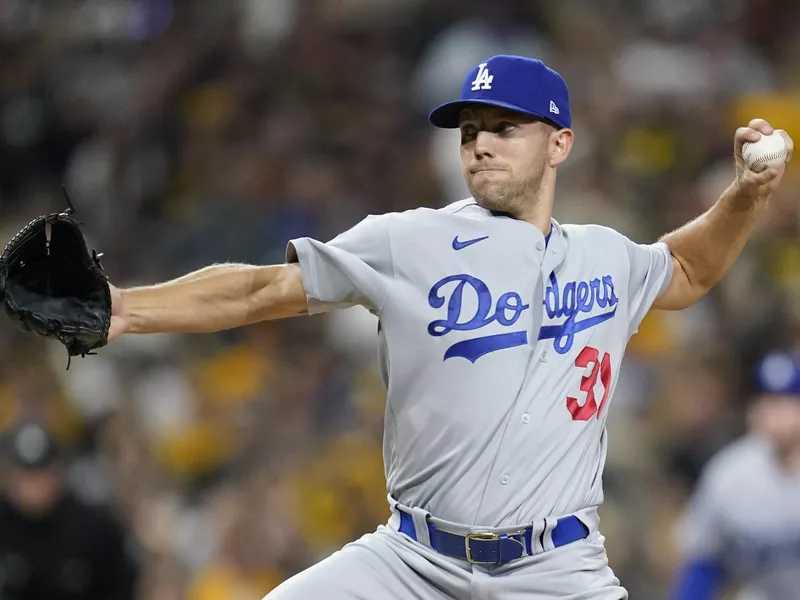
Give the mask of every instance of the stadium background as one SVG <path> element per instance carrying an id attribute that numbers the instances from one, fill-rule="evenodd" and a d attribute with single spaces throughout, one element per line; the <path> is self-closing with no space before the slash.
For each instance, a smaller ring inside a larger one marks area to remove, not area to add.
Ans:
<path id="1" fill-rule="evenodd" d="M 466 195 L 458 169 L 457 137 L 427 125 L 427 110 L 456 91 L 466 70 L 487 55 L 504 52 L 539 56 L 562 72 L 570 85 L 577 145 L 559 178 L 555 216 L 563 221 L 599 223 L 615 227 L 637 241 L 651 241 L 708 208 L 732 178 L 731 146 L 734 128 L 759 115 L 800 137 L 800 4 L 791 0 L 595 0 L 470 2 L 450 0 L 4 0 L 0 9 L 0 239 L 7 240 L 34 215 L 63 208 L 58 186 L 66 182 L 112 280 L 120 286 L 156 282 L 217 261 L 280 262 L 287 239 L 303 234 L 328 239 L 370 213 L 446 204 Z M 5 325 L 0 330 L 0 429 L 6 431 L 22 418 L 43 419 L 71 452 L 70 479 L 87 498 L 113 503 L 128 524 L 145 568 L 139 597 L 150 600 L 258 600 L 275 584 L 388 518 L 380 450 L 384 396 L 375 369 L 374 319 L 362 310 L 352 310 L 329 316 L 270 323 L 217 335 L 128 337 L 66 370 L 66 352 Z M 602 514 L 612 565 L 634 598 L 660 598 L 676 566 L 672 526 L 706 459 L 742 431 L 749 392 L 747 373 L 758 356 L 773 345 L 797 345 L 800 320 L 800 169 L 792 170 L 734 271 L 700 305 L 679 314 L 651 313 L 632 342 L 610 414 L 611 441 Z"/>

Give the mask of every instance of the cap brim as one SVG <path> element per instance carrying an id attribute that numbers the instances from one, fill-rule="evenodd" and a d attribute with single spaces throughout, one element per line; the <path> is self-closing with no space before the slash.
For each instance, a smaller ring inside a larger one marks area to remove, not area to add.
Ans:
<path id="1" fill-rule="evenodd" d="M 517 112 L 541 118 L 548 118 L 547 116 L 525 110 L 514 104 L 493 100 L 488 100 L 474 99 L 472 100 L 464 100 L 452 101 L 441 105 L 434 109 L 429 115 L 428 119 L 431 124 L 439 128 L 452 129 L 459 127 L 459 118 L 462 110 L 469 106 L 476 105 L 493 106 L 507 109 Z"/>

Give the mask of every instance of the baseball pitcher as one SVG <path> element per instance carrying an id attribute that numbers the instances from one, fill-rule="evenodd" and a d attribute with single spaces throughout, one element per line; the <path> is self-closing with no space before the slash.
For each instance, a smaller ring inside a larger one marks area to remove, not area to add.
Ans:
<path id="1" fill-rule="evenodd" d="M 378 345 L 381 373 L 387 392 L 383 453 L 391 517 L 383 526 L 280 585 L 267 596 L 270 600 L 481 599 L 516 600 L 584 599 L 621 600 L 629 597 L 608 565 L 596 509 L 604 501 L 601 483 L 607 445 L 605 424 L 627 343 L 650 308 L 681 310 L 699 300 L 731 267 L 784 173 L 784 163 L 757 172 L 746 167 L 741 148 L 767 135 L 782 139 L 787 160 L 793 148 L 791 138 L 758 118 L 735 132 L 733 181 L 710 211 L 651 245 L 640 245 L 608 227 L 561 225 L 551 217 L 559 166 L 567 160 L 574 143 L 567 85 L 559 74 L 538 60 L 501 54 L 478 64 L 466 77 L 459 99 L 435 108 L 428 119 L 434 126 L 461 130 L 460 154 L 471 197 L 442 208 L 369 216 L 328 243 L 304 237 L 289 242 L 284 265 L 217 264 L 163 284 L 121 290 L 112 287 L 113 313 L 109 337 L 156 332 L 213 332 L 263 321 L 362 305 L 379 317 Z"/>

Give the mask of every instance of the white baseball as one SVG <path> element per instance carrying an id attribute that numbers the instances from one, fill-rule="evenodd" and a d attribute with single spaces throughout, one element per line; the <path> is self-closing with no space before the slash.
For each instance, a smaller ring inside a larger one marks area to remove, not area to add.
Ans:
<path id="1" fill-rule="evenodd" d="M 770 135 L 766 135 L 762 134 L 760 140 L 754 143 L 744 142 L 742 149 L 742 155 L 745 166 L 754 171 L 759 172 L 772 167 L 778 167 L 785 162 L 787 155 L 787 146 L 783 136 L 776 132 Z"/>

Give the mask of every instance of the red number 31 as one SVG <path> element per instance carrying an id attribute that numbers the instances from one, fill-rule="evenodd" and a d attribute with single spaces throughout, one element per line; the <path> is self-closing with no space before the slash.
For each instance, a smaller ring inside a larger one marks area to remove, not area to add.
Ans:
<path id="1" fill-rule="evenodd" d="M 586 394 L 585 402 L 581 404 L 576 397 L 567 397 L 567 407 L 574 421 L 587 421 L 593 416 L 600 418 L 609 394 L 612 373 L 610 357 L 608 353 L 603 354 L 602 360 L 599 360 L 599 353 L 597 349 L 587 346 L 579 354 L 574 363 L 576 367 L 587 369 L 591 366 L 591 372 L 587 375 L 583 376 L 581 381 L 580 390 Z M 594 389 L 599 375 L 603 387 L 603 395 L 598 407 L 595 396 Z"/>

